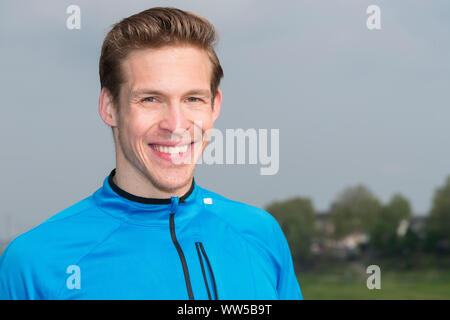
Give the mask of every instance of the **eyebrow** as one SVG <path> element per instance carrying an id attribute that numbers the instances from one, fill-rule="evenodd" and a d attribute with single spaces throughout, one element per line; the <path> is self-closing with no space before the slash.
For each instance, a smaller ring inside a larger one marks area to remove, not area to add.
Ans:
<path id="1" fill-rule="evenodd" d="M 131 92 L 131 96 L 133 97 L 145 95 L 156 95 L 163 96 L 167 95 L 163 92 L 158 90 L 144 89 L 137 89 L 139 90 L 134 90 Z M 184 95 L 186 96 L 191 95 L 199 95 L 207 97 L 211 96 L 210 95 L 210 90 L 198 89 L 192 89 L 183 94 Z"/>

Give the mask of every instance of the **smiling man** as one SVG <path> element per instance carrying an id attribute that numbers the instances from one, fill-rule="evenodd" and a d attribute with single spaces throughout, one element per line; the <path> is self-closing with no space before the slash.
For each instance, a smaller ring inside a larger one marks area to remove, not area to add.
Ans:
<path id="1" fill-rule="evenodd" d="M 101 116 L 106 124 L 112 127 L 116 143 L 116 175 L 114 180 L 122 188 L 135 195 L 157 198 L 162 198 L 186 194 L 191 185 L 196 161 L 207 144 L 207 139 L 202 139 L 212 127 L 220 112 L 222 92 L 217 88 L 219 77 L 211 85 L 211 78 L 213 66 L 206 51 L 188 44 L 167 45 L 157 48 L 144 48 L 130 52 L 126 59 L 122 61 L 121 70 L 124 81 L 119 91 L 118 102 L 114 103 L 107 87 L 103 87 L 100 98 L 99 107 Z M 222 72 L 220 68 L 215 73 L 221 76 Z M 212 85 L 216 93 L 212 95 Z M 111 76 L 105 73 L 105 77 Z"/>
<path id="2" fill-rule="evenodd" d="M 289 246 L 277 221 L 264 210 L 231 200 L 199 186 L 194 179 L 195 166 L 208 142 L 208 135 L 220 113 L 222 94 L 219 85 L 223 72 L 213 48 L 216 40 L 214 28 L 208 21 L 197 15 L 173 8 L 152 8 L 127 18 L 114 25 L 104 40 L 100 61 L 100 83 L 99 113 L 104 123 L 112 128 L 116 152 L 116 166 L 96 192 L 13 240 L 0 258 L 0 299 L 303 299 L 295 274 Z"/>

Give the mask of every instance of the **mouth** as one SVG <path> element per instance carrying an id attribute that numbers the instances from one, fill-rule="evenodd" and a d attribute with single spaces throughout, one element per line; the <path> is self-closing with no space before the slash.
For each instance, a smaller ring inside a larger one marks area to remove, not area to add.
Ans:
<path id="1" fill-rule="evenodd" d="M 194 141 L 187 144 L 172 146 L 157 144 L 149 144 L 151 150 L 154 155 L 161 159 L 177 164 L 185 163 L 186 165 L 190 160 L 190 156 L 193 151 L 194 145 L 199 141 Z"/>
<path id="2" fill-rule="evenodd" d="M 187 152 L 188 148 L 194 143 L 189 143 L 191 144 L 187 144 L 179 146 L 174 146 L 154 145 L 150 145 L 150 147 L 159 152 L 169 154 L 181 154 Z"/>

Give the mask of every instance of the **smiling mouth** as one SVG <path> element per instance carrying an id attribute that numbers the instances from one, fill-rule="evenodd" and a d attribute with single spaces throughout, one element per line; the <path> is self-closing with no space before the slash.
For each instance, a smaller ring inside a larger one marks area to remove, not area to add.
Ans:
<path id="1" fill-rule="evenodd" d="M 189 145 L 177 146 L 173 147 L 158 145 L 150 145 L 151 147 L 157 151 L 164 153 L 172 154 L 183 153 L 187 151 L 190 144 Z"/>
<path id="2" fill-rule="evenodd" d="M 150 144 L 150 147 L 155 150 L 161 153 L 164 153 L 170 155 L 181 155 L 187 152 L 189 149 L 195 142 L 190 142 L 192 143 L 178 146 L 170 146 L 164 145 Z"/>

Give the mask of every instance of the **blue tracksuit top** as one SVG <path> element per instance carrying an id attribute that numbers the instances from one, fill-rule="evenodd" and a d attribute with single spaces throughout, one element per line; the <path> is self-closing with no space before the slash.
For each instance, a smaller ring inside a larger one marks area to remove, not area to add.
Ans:
<path id="1" fill-rule="evenodd" d="M 90 196 L 51 217 L 36 227 L 14 239 L 0 256 L 0 299 L 165 299 L 169 300 L 202 299 L 239 300 L 278 299 L 289 300 L 303 298 L 295 275 L 289 246 L 281 229 L 274 217 L 264 210 L 239 202 L 231 200 L 200 187 L 193 178 L 190 190 L 184 196 L 165 199 L 153 199 L 134 196 L 119 188 L 112 180 L 114 169 L 99 189 Z"/>

